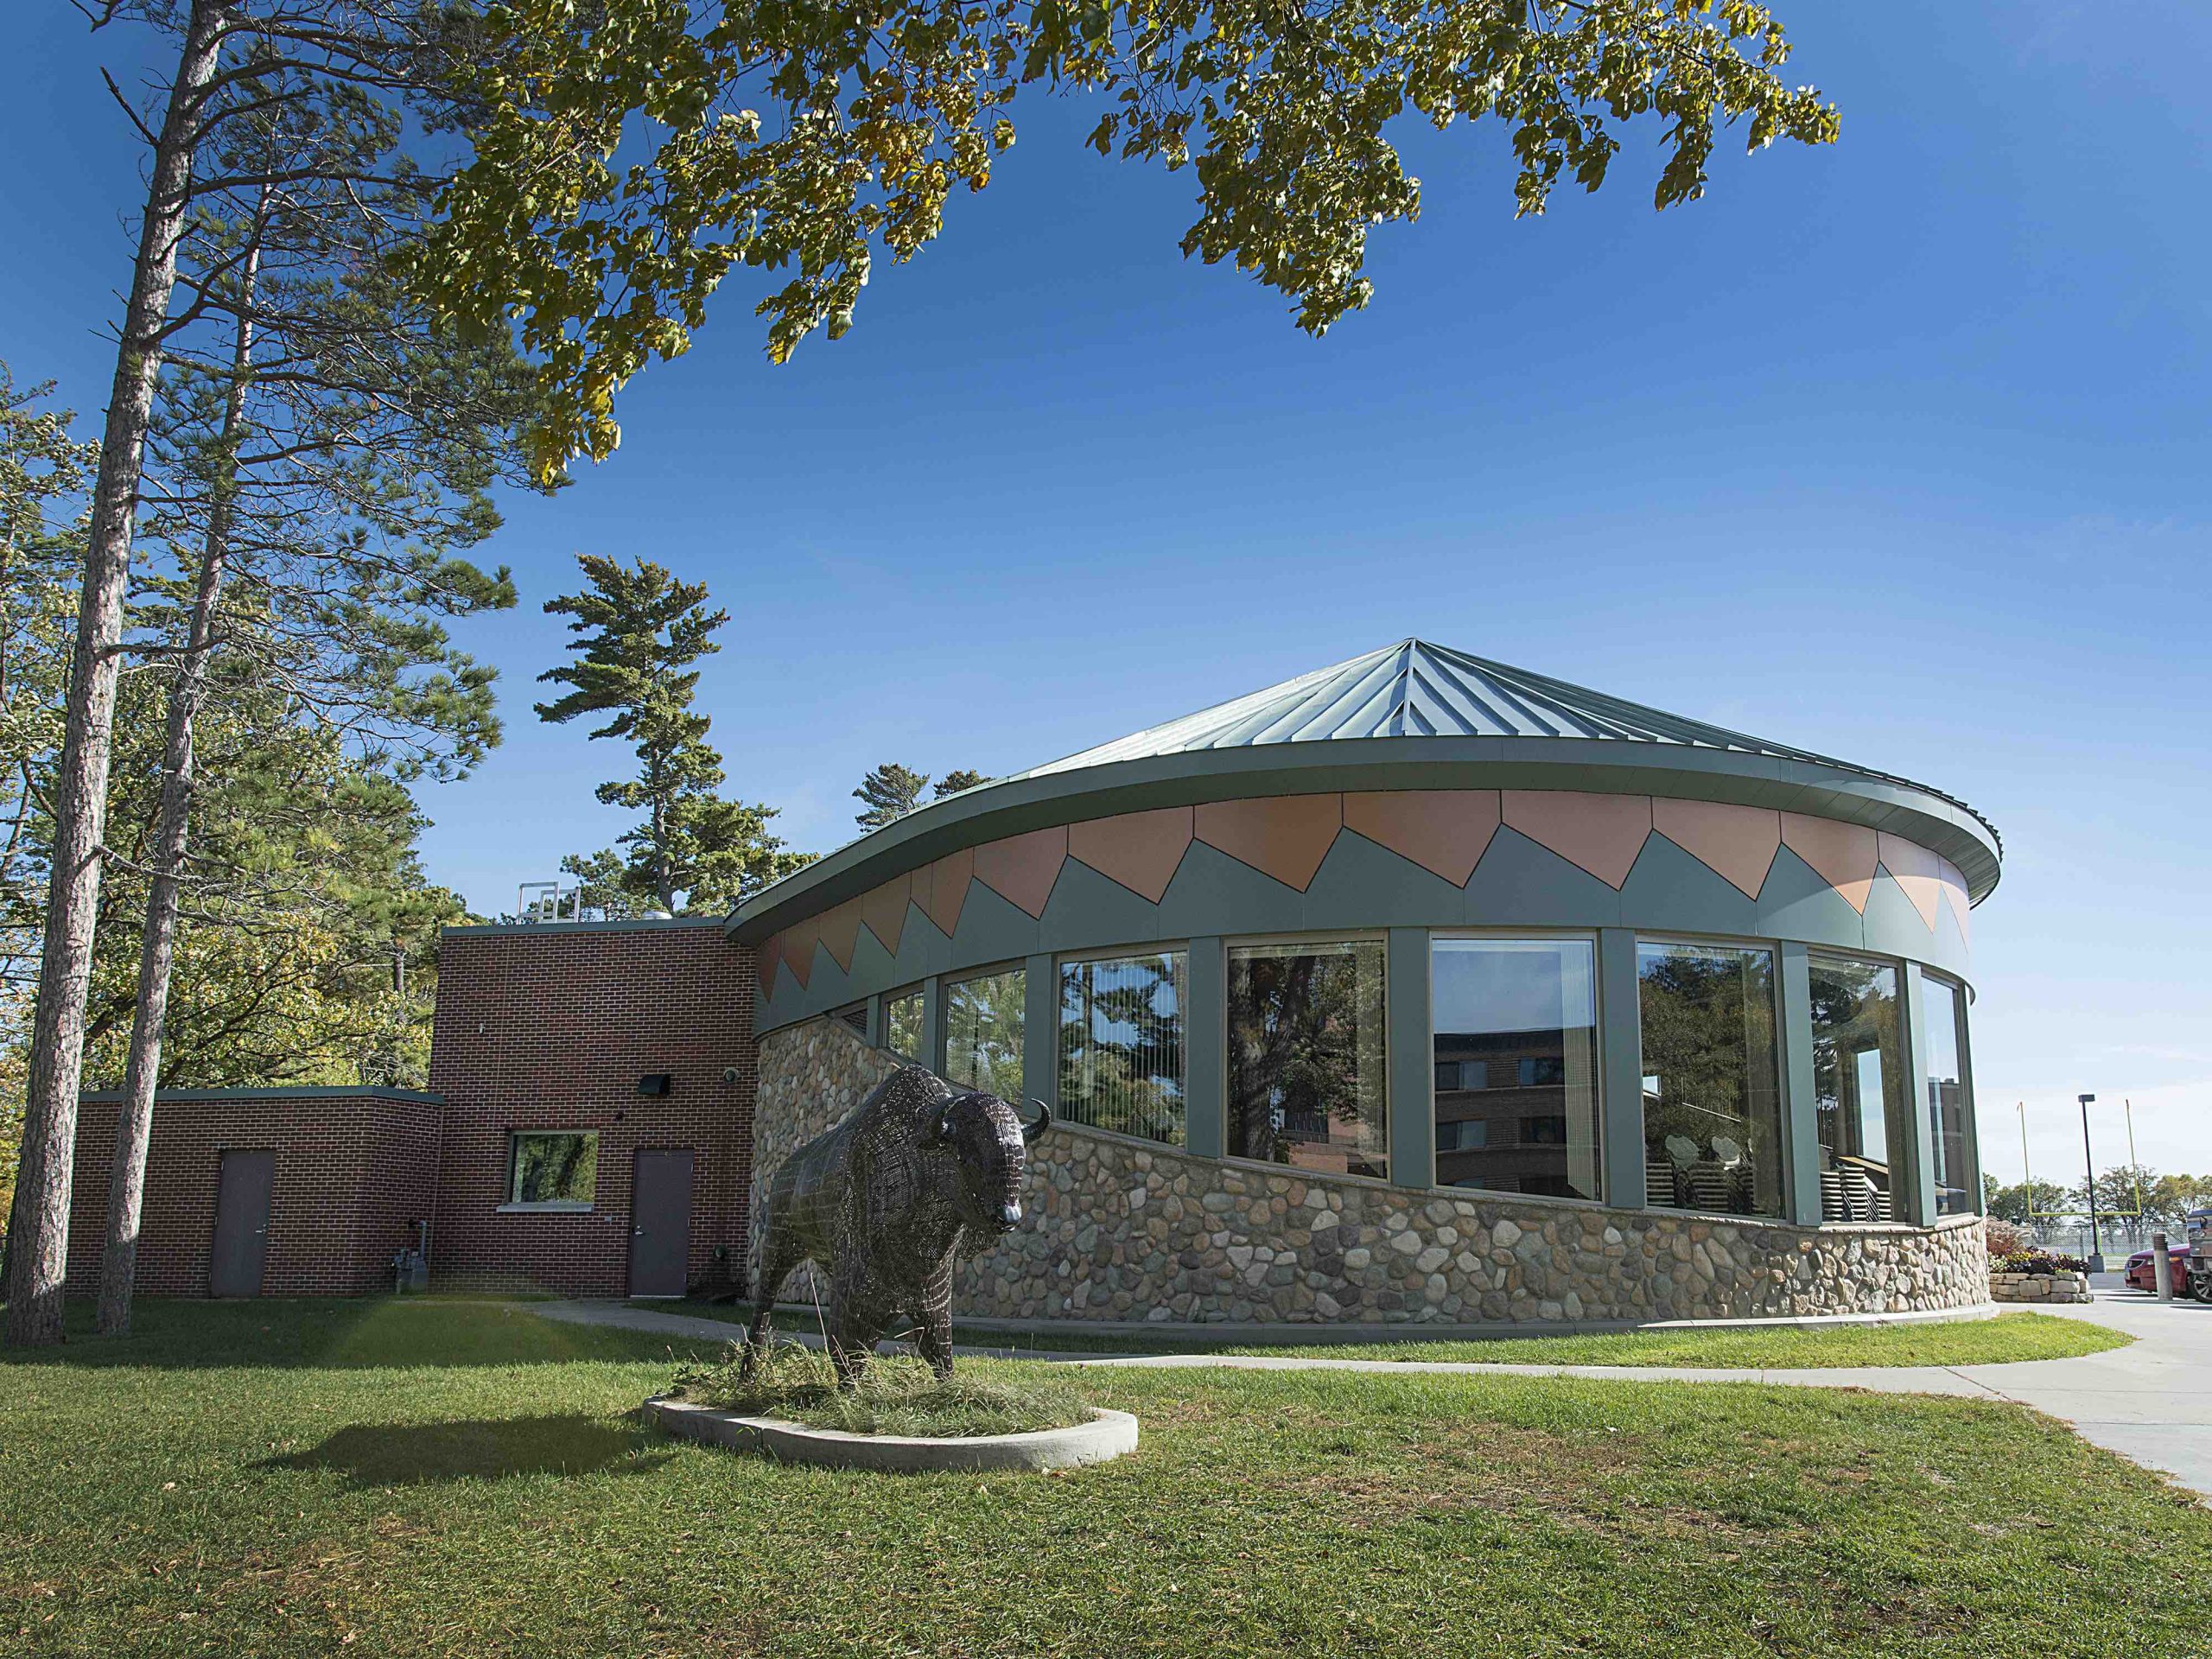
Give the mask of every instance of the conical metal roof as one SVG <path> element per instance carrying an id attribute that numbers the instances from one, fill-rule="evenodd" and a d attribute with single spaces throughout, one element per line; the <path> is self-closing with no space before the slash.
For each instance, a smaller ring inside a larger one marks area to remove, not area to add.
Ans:
<path id="1" fill-rule="evenodd" d="M 1319 777 L 1338 760 L 1389 776 L 1364 788 L 1459 788 L 1470 766 L 1525 789 L 1590 789 L 1571 774 L 1627 766 L 1637 779 L 1710 776 L 1716 799 L 1782 808 L 1897 831 L 1950 859 L 1964 874 L 1975 903 L 1997 884 L 2003 846 L 1993 824 L 1964 801 L 1914 780 L 1705 722 L 1411 638 L 1033 768 L 931 802 L 748 897 L 733 912 L 731 926 L 752 944 L 785 920 L 850 897 L 887 874 L 988 839 L 1071 822 L 1079 800 L 1092 817 L 1212 798 L 1196 785 L 1215 774 L 1266 778 L 1272 792 L 1297 793 L 1306 775 Z M 1326 752 L 1313 746 L 1350 740 L 1361 748 Z M 1604 747 L 1578 753 L 1578 740 Z"/>
<path id="2" fill-rule="evenodd" d="M 1994 827 L 1963 801 L 1911 779 L 1698 721 L 1414 638 L 1410 638 L 1047 764 L 1019 776 L 1038 777 L 1147 757 L 1281 743 L 1405 737 L 1560 738 L 1656 744 L 1753 754 L 1829 767 L 1923 791 L 1974 814 L 1995 836 Z"/>
<path id="3" fill-rule="evenodd" d="M 1818 755 L 1640 705 L 1571 683 L 1412 638 L 1035 768 L 1035 775 L 1153 755 L 1286 742 L 1409 736 L 1576 737 L 1688 745 L 1842 765 Z"/>

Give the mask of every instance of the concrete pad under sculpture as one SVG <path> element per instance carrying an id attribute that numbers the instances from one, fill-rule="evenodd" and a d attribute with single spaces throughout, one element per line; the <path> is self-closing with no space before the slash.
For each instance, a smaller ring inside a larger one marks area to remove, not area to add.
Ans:
<path id="1" fill-rule="evenodd" d="M 858 1434 L 739 1414 L 677 1400 L 655 1397 L 643 1407 L 646 1420 L 662 1431 L 687 1439 L 761 1453 L 783 1462 L 872 1470 L 886 1473 L 1036 1471 L 1077 1467 L 1108 1461 L 1137 1449 L 1139 1421 L 1128 1413 L 1093 1408 L 1089 1421 L 1068 1427 L 1008 1435 L 945 1438 Z"/>

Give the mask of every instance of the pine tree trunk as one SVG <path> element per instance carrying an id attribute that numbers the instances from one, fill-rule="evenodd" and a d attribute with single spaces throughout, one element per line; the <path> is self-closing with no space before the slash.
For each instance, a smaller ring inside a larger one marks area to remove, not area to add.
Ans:
<path id="1" fill-rule="evenodd" d="M 180 906 L 180 884 L 195 783 L 194 724 L 213 647 L 214 620 L 227 560 L 236 479 L 235 458 L 241 443 L 253 344 L 252 308 L 261 258 L 257 239 L 247 251 L 239 281 L 239 312 L 200 570 L 187 640 L 170 695 L 157 825 L 124 1091 L 112 1162 L 98 1308 L 98 1327 L 102 1335 L 126 1335 L 130 1326 L 145 1172 Z"/>
<path id="2" fill-rule="evenodd" d="M 187 211 L 201 100 L 217 70 L 230 16 L 230 0 L 194 0 L 153 164 L 94 488 L 60 765 L 52 793 L 54 832 L 40 982 L 29 1061 L 21 1160 L 10 1233 L 5 1337 L 10 1344 L 42 1345 L 60 1341 L 86 1011 L 100 881 L 112 724 L 136 508 L 145 442 Z"/>

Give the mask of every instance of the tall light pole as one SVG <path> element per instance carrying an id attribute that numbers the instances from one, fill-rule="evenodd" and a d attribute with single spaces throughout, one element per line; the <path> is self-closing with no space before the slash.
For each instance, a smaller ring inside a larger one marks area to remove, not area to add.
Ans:
<path id="1" fill-rule="evenodd" d="M 2092 1252 L 2088 1260 L 2089 1270 L 2094 1274 L 2107 1270 L 2101 1253 L 2099 1217 L 2093 1155 L 2091 1152 L 2088 1107 L 2097 1098 L 2094 1094 L 2085 1093 L 2077 1096 L 2082 1109 L 2088 1197 L 2092 1224 Z"/>

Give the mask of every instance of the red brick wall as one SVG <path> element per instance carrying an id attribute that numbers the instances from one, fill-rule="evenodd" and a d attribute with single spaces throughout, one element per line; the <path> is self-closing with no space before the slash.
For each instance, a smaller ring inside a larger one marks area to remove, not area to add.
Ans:
<path id="1" fill-rule="evenodd" d="M 719 925 L 556 925 L 449 931 L 442 943 L 430 1086 L 447 1100 L 432 1263 L 433 1287 L 549 1291 L 569 1295 L 618 1296 L 626 1294 L 632 1160 L 639 1149 L 690 1147 L 695 1152 L 689 1274 L 695 1284 L 743 1273 L 756 1069 L 751 952 L 727 942 Z M 505 1213 L 511 1131 L 592 1128 L 600 1135 L 595 1202 L 589 1213 Z M 671 1095 L 640 1096 L 638 1078 L 653 1071 L 672 1074 Z"/>
<path id="2" fill-rule="evenodd" d="M 407 1221 L 426 1214 L 438 1161 L 439 1105 L 393 1092 L 350 1091 L 289 1096 L 244 1094 L 157 1097 L 149 1153 L 135 1287 L 149 1295 L 207 1295 L 223 1149 L 272 1148 L 276 1154 L 263 1293 L 268 1295 L 351 1295 L 390 1287 L 390 1255 L 409 1240 Z M 91 1295 L 97 1290 L 119 1102 L 92 1096 L 80 1103 L 67 1289 Z"/>

